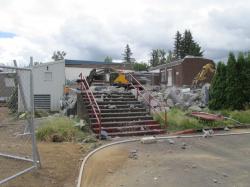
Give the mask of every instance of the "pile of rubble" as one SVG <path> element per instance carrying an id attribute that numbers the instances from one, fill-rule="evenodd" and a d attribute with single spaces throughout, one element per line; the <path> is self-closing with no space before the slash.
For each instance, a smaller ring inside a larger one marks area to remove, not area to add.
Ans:
<path id="1" fill-rule="evenodd" d="M 184 110 L 200 111 L 207 106 L 209 98 L 209 96 L 208 92 L 210 84 L 206 84 L 200 89 L 180 88 L 175 87 L 165 88 L 163 88 L 159 87 L 161 86 L 148 88 L 148 90 L 150 90 L 152 96 L 154 96 L 159 102 L 164 104 L 169 108 L 175 107 L 180 108 Z"/>

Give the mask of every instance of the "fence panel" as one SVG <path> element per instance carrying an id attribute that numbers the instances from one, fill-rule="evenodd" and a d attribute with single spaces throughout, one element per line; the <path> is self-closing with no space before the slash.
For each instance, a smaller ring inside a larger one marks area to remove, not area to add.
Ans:
<path id="1" fill-rule="evenodd" d="M 28 69 L 13 67 L 0 66 L 0 185 L 8 185 L 9 181 L 40 166 L 39 155 L 37 150 L 36 143 L 33 120 L 34 116 L 34 105 L 32 75 L 32 71 Z"/>

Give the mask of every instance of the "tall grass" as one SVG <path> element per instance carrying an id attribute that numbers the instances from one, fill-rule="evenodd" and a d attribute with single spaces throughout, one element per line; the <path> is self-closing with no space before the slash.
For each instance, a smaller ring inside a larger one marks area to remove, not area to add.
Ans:
<path id="1" fill-rule="evenodd" d="M 211 122 L 206 122 L 193 117 L 187 114 L 189 114 L 189 113 L 176 108 L 172 108 L 167 114 L 167 128 L 169 131 L 173 131 L 189 129 L 198 129 L 216 127 L 234 126 L 236 122 L 228 120 L 227 120 Z M 216 112 L 228 117 L 230 117 L 242 123 L 246 123 L 250 124 L 250 110 L 242 111 L 236 111 L 225 110 L 217 112 Z M 164 127 L 164 122 L 158 115 L 154 115 L 154 119 L 160 122 L 163 127 Z M 205 111 L 208 112 L 212 112 L 210 111 Z"/>
<path id="2" fill-rule="evenodd" d="M 75 127 L 75 125 L 73 121 L 65 117 L 53 117 L 43 122 L 39 128 L 37 130 L 36 135 L 37 139 L 41 141 L 60 142 L 64 141 L 68 142 L 75 141 L 79 141 L 83 139 L 86 137 L 86 133 L 80 130 L 79 128 Z"/>

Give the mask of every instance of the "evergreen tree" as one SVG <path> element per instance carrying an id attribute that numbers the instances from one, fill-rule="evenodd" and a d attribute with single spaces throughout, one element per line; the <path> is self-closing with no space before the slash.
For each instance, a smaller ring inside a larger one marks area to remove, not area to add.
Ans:
<path id="1" fill-rule="evenodd" d="M 106 56 L 104 60 L 105 63 L 112 63 L 112 57 L 108 56 Z"/>
<path id="2" fill-rule="evenodd" d="M 178 30 L 176 33 L 174 45 L 174 52 L 176 59 L 180 59 L 181 57 L 181 48 L 182 50 L 181 46 L 182 40 L 182 36 L 180 32 Z"/>
<path id="3" fill-rule="evenodd" d="M 250 106 L 250 52 L 248 52 L 245 58 L 245 67 L 243 69 L 245 70 L 243 70 L 245 75 L 245 79 L 243 83 L 244 83 L 244 94 L 246 98 L 246 103 L 247 101 Z"/>
<path id="4" fill-rule="evenodd" d="M 151 66 L 154 67 L 160 64 L 159 50 L 157 49 L 153 49 L 151 53 L 150 52 L 151 57 L 149 63 L 150 61 Z"/>
<path id="5" fill-rule="evenodd" d="M 242 54 L 239 54 L 238 59 L 239 60 L 236 60 L 234 54 L 232 53 L 229 54 L 227 69 L 227 89 L 226 87 L 227 100 L 226 104 L 227 108 L 236 109 L 242 109 L 244 108 L 245 100 L 243 92 L 243 82 L 242 78 L 244 77 L 242 74 L 242 70 L 244 62 L 244 58 Z"/>
<path id="6" fill-rule="evenodd" d="M 226 95 L 225 91 L 227 84 L 226 79 L 227 71 L 225 63 L 219 62 L 217 66 L 216 72 L 213 78 L 209 92 L 209 108 L 215 110 L 217 110 L 225 107 L 226 103 L 226 99 L 225 95 Z"/>
<path id="7" fill-rule="evenodd" d="M 159 59 L 159 64 L 165 64 L 166 62 L 166 53 L 164 49 L 158 49 L 158 51 L 159 55 L 158 53 Z"/>
<path id="8" fill-rule="evenodd" d="M 175 59 L 176 59 L 174 56 L 173 52 L 170 50 L 169 49 L 168 54 L 166 58 L 166 63 L 170 63 L 171 62 Z"/>
<path id="9" fill-rule="evenodd" d="M 127 44 L 125 48 L 125 50 L 123 54 L 123 59 L 125 63 L 132 63 L 132 58 L 131 57 L 133 53 L 132 52 L 128 44 Z"/>
<path id="10" fill-rule="evenodd" d="M 185 31 L 182 36 L 178 31 L 177 31 L 175 39 L 174 48 L 174 56 L 178 59 L 183 58 L 188 55 L 197 56 L 202 56 L 203 54 L 203 50 L 202 52 L 201 48 L 198 43 L 194 41 L 192 34 L 190 30 L 185 30 Z"/>

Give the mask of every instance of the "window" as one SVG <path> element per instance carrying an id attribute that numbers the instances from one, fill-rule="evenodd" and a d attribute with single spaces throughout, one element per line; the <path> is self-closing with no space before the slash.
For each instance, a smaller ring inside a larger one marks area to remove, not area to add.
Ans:
<path id="1" fill-rule="evenodd" d="M 47 81 L 52 81 L 52 72 L 45 72 L 44 75 L 44 80 Z"/>

